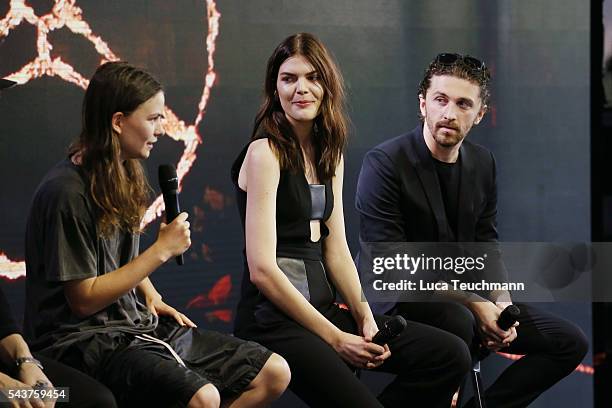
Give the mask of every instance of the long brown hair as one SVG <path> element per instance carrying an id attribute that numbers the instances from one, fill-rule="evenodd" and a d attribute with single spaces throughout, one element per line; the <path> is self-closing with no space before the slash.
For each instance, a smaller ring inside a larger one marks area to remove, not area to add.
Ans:
<path id="1" fill-rule="evenodd" d="M 310 62 L 319 76 L 319 81 L 324 91 L 319 113 L 315 120 L 314 129 L 315 165 L 319 179 L 323 181 L 331 179 L 334 175 L 347 141 L 348 127 L 348 120 L 345 113 L 345 95 L 343 78 L 331 55 L 319 39 L 308 33 L 299 33 L 286 38 L 275 50 L 268 61 L 264 89 L 264 99 L 256 116 L 252 135 L 252 139 L 267 137 L 279 161 L 281 169 L 288 169 L 294 171 L 304 171 L 305 167 L 298 140 L 288 120 L 276 95 L 276 86 L 279 70 L 284 61 L 293 56 L 302 56 Z"/>
<path id="2" fill-rule="evenodd" d="M 161 85 L 150 73 L 123 62 L 110 62 L 102 65 L 95 72 L 85 93 L 82 108 L 82 127 L 78 140 L 69 147 L 69 155 L 80 154 L 81 164 L 90 181 L 90 192 L 98 211 L 97 224 L 99 232 L 104 236 L 108 236 L 118 230 L 123 230 L 135 233 L 140 232 L 140 223 L 150 199 L 151 189 L 147 181 L 141 162 L 136 159 L 121 160 L 119 140 L 111 125 L 113 115 L 118 111 L 127 116 L 163 89 Z"/>

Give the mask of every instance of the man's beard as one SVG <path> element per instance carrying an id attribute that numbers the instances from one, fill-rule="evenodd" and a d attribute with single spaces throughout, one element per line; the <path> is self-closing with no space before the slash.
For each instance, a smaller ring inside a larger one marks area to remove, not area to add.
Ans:
<path id="1" fill-rule="evenodd" d="M 455 146 L 460 143 L 464 139 L 465 135 L 460 131 L 459 127 L 454 124 L 444 121 L 439 121 L 432 126 L 428 121 L 429 128 L 432 135 L 436 143 L 440 146 L 446 148 L 450 148 Z M 445 133 L 445 128 L 452 129 L 451 133 Z"/>

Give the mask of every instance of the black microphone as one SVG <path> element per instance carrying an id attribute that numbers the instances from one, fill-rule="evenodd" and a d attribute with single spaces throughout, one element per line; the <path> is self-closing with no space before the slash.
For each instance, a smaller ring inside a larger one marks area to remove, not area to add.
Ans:
<path id="1" fill-rule="evenodd" d="M 382 328 L 376 334 L 371 341 L 374 343 L 382 346 L 397 336 L 406 328 L 407 324 L 406 320 L 400 315 L 396 315 L 391 319 L 386 322 Z"/>
<path id="2" fill-rule="evenodd" d="M 497 324 L 499 328 L 505 331 L 512 327 L 517 320 L 520 314 L 520 309 L 515 305 L 509 305 L 502 311 L 497 321 Z"/>
<path id="3" fill-rule="evenodd" d="M 180 207 L 178 197 L 178 179 L 175 167 L 171 165 L 160 165 L 158 169 L 158 178 L 164 201 L 166 214 L 166 223 L 169 224 L 177 217 L 180 212 Z M 175 258 L 178 265 L 183 265 L 184 261 L 182 253 Z"/>

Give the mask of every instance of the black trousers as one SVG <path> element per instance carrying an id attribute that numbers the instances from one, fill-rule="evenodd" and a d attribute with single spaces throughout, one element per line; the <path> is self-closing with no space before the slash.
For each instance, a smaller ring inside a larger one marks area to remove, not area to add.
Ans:
<path id="1" fill-rule="evenodd" d="M 582 331 L 573 323 L 541 310 L 527 304 L 517 304 L 521 311 L 516 340 L 499 352 L 526 355 L 509 366 L 486 391 L 485 398 L 487 406 L 497 408 L 510 408 L 525 407 L 533 401 L 543 392 L 572 372 L 584 357 L 588 349 L 588 342 Z M 474 357 L 479 352 L 480 338 L 473 314 L 463 305 L 455 303 L 404 303 L 398 304 L 395 312 L 413 321 L 424 323 L 454 334 L 460 338 L 469 346 Z M 468 401 L 467 407 L 473 406 L 473 401 Z"/>
<path id="2" fill-rule="evenodd" d="M 282 356 L 288 361 L 292 374 L 290 388 L 311 407 L 407 407 L 449 408 L 454 394 L 472 363 L 468 348 L 460 338 L 447 332 L 421 323 L 409 322 L 406 331 L 390 342 L 391 357 L 375 371 L 397 373 L 396 379 L 386 387 L 377 399 L 355 374 L 355 369 L 343 360 L 330 345 L 292 320 L 287 320 L 265 328 L 255 325 L 237 330 L 236 335 L 256 341 Z M 321 313 L 343 331 L 356 334 L 358 328 L 350 312 L 333 305 Z M 374 316 L 380 328 L 389 316 Z"/>
<path id="3" fill-rule="evenodd" d="M 57 407 L 86 408 L 117 408 L 114 396 L 108 388 L 91 377 L 81 372 L 61 363 L 38 354 L 34 352 L 34 356 L 39 359 L 44 367 L 44 372 L 55 387 L 67 387 L 69 392 L 69 403 L 61 402 L 56 404 Z M 8 369 L 4 367 L 0 367 L 1 370 L 14 377 L 15 375 L 13 368 Z"/>

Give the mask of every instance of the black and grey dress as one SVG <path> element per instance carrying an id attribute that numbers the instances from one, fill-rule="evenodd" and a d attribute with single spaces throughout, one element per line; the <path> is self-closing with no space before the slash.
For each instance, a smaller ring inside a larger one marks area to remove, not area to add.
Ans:
<path id="1" fill-rule="evenodd" d="M 333 194 L 330 181 L 320 184 L 309 185 L 303 173 L 295 174 L 284 169 L 280 175 L 276 201 L 276 223 L 277 239 L 276 260 L 278 265 L 291 282 L 310 303 L 321 311 L 333 304 L 335 297 L 335 289 L 326 274 L 322 259 L 322 242 L 329 233 L 324 221 L 330 217 L 333 207 Z M 251 282 L 248 274 L 244 274 L 242 285 L 242 294 L 236 318 L 236 328 L 245 328 L 252 325 L 269 326 L 287 320 L 287 316 L 269 301 Z M 233 166 L 232 176 L 237 188 L 237 200 L 243 227 L 245 222 L 247 193 L 239 188 L 237 182 L 239 172 L 248 148 L 246 146 Z M 311 241 L 310 220 L 321 220 L 321 238 L 316 242 Z M 245 269 L 247 267 L 245 255 Z"/>
<path id="2" fill-rule="evenodd" d="M 404 406 L 408 400 L 415 403 L 411 406 L 449 407 L 452 395 L 470 364 L 469 353 L 465 345 L 436 329 L 410 322 L 409 329 L 388 344 L 393 355 L 377 370 L 399 374 L 377 399 L 371 392 L 354 374 L 355 368 L 346 363 L 332 347 L 316 334 L 303 327 L 270 302 L 251 281 L 245 254 L 242 290 L 235 322 L 235 334 L 240 337 L 256 341 L 285 358 L 290 365 L 292 378 L 289 388 L 311 407 L 363 407 Z M 356 334 L 360 331 L 350 312 L 335 304 L 336 290 L 327 274 L 321 246 L 329 233 L 326 223 L 332 213 L 334 200 L 330 179 L 319 185 L 309 185 L 303 172 L 295 173 L 281 169 L 276 200 L 277 265 L 304 297 L 326 318 L 344 332 Z M 238 176 L 248 149 L 247 144 L 233 164 L 232 177 L 237 192 L 237 203 L 243 225 L 245 226 L 247 193 L 238 186 Z M 321 239 L 316 242 L 311 241 L 310 220 L 321 220 Z M 390 317 L 374 316 L 379 327 Z"/>

